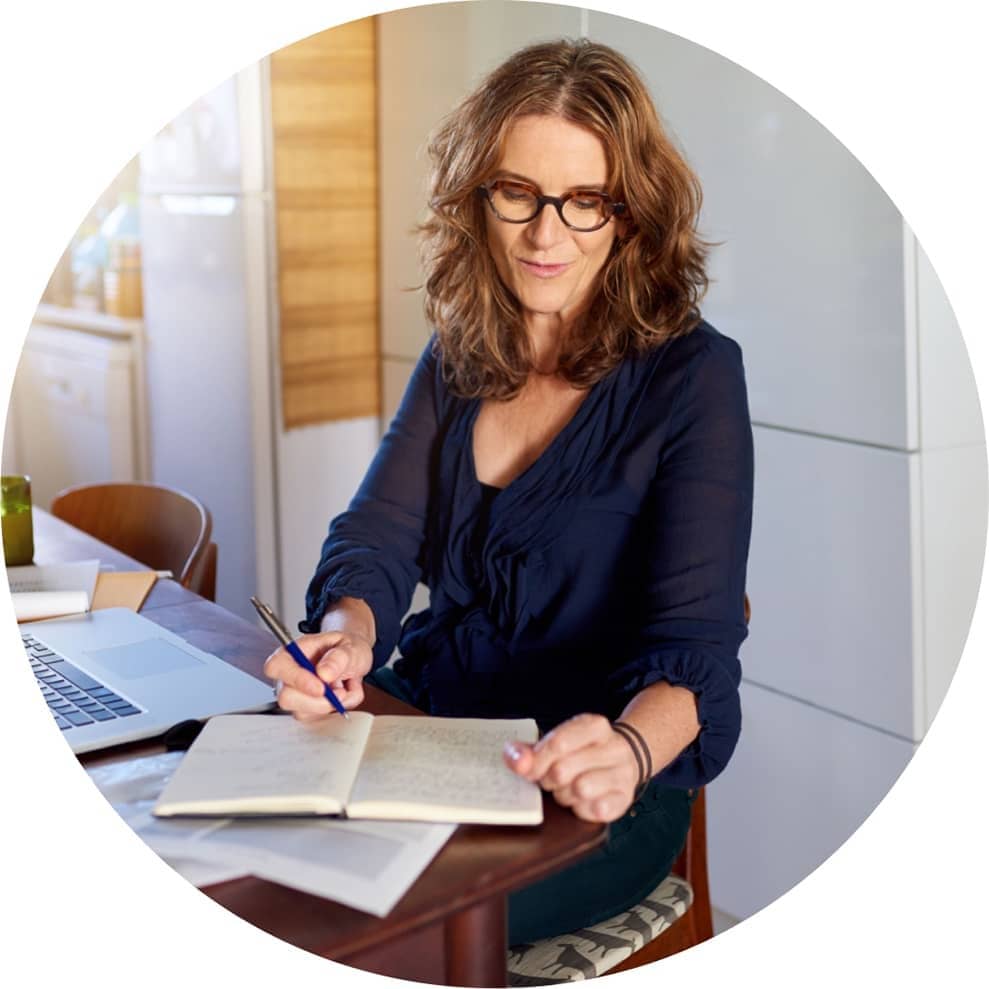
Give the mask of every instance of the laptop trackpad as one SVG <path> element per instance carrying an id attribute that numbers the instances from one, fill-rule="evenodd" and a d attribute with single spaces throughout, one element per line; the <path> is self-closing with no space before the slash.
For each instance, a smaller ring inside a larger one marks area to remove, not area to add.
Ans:
<path id="1" fill-rule="evenodd" d="M 125 645 L 87 652 L 87 655 L 97 661 L 102 667 L 124 679 L 134 679 L 168 673 L 204 665 L 203 661 L 161 638 L 150 638 Z"/>

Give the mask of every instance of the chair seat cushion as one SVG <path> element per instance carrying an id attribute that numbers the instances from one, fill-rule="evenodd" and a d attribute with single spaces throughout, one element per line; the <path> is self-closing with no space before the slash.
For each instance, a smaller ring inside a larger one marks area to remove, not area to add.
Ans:
<path id="1" fill-rule="evenodd" d="M 671 875 L 641 901 L 630 909 L 590 927 L 527 944 L 512 945 L 508 952 L 508 985 L 513 986 L 538 986 L 590 978 L 605 973 L 661 934 L 686 912 L 693 900 L 693 891 L 685 879 Z"/>

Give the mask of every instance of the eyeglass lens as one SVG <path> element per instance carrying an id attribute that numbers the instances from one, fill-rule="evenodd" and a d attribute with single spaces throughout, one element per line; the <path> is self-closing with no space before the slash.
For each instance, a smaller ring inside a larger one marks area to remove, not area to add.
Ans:
<path id="1" fill-rule="evenodd" d="M 533 219 L 539 210 L 539 202 L 535 193 L 526 186 L 499 182 L 489 188 L 491 203 L 498 215 L 504 219 L 515 222 L 521 222 Z M 589 230 L 601 226 L 610 216 L 607 199 L 594 193 L 581 193 L 567 199 L 562 206 L 562 214 L 565 223 L 576 230 Z"/>

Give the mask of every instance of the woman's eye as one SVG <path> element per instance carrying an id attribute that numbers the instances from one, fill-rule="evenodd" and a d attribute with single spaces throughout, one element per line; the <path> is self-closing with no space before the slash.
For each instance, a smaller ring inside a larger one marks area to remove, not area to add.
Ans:
<path id="1" fill-rule="evenodd" d="M 576 197 L 571 201 L 578 209 L 590 211 L 595 211 L 600 209 L 603 201 L 600 197 L 592 196 L 594 197 Z"/>
<path id="2" fill-rule="evenodd" d="M 523 187 L 502 186 L 500 190 L 503 196 L 510 201 L 523 201 L 533 198 L 532 193 Z"/>

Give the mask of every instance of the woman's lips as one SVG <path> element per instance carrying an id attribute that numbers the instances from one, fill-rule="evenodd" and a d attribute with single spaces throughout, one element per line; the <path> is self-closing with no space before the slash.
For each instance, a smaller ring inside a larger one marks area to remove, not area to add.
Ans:
<path id="1" fill-rule="evenodd" d="M 550 278 L 559 274 L 565 270 L 570 266 L 570 262 L 550 264 L 536 262 L 523 259 L 518 259 L 524 270 L 540 278 Z"/>

